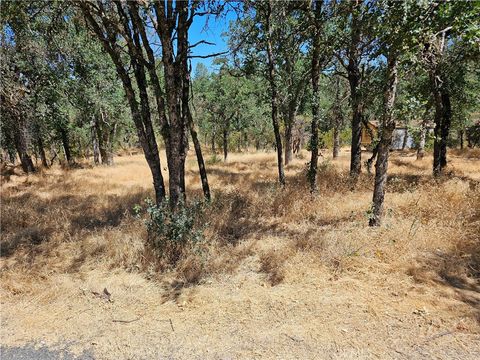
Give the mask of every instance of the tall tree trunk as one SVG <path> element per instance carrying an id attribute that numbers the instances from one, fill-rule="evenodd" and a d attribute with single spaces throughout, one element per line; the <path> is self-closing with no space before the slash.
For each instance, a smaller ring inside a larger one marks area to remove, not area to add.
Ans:
<path id="1" fill-rule="evenodd" d="M 228 130 L 225 128 L 224 127 L 223 134 L 223 138 L 222 136 L 223 142 L 223 148 L 224 162 L 226 162 L 228 154 Z"/>
<path id="2" fill-rule="evenodd" d="M 216 147 L 215 136 L 215 132 L 212 133 L 211 142 L 211 149 L 213 154 L 216 154 Z"/>
<path id="3" fill-rule="evenodd" d="M 115 136 L 116 128 L 116 124 L 113 125 L 109 124 L 105 114 L 102 109 L 100 112 L 101 120 L 101 125 L 97 124 L 97 133 L 98 139 L 99 149 L 101 156 L 101 161 L 103 165 L 111 166 L 114 164 L 113 151 L 113 140 Z"/>
<path id="4" fill-rule="evenodd" d="M 201 180 L 203 193 L 206 200 L 209 201 L 211 200 L 210 190 L 209 187 L 207 174 L 200 143 L 193 119 L 189 104 L 190 84 L 190 72 L 187 65 L 187 61 L 184 62 L 185 80 L 183 86 L 182 110 L 183 114 L 186 118 L 194 146 L 195 151 Z"/>
<path id="5" fill-rule="evenodd" d="M 440 165 L 443 170 L 447 165 L 447 145 L 448 141 L 452 115 L 450 95 L 445 89 L 442 89 L 442 97 L 441 95 L 443 107 L 442 118 L 441 136 L 440 147 Z"/>
<path id="6" fill-rule="evenodd" d="M 23 171 L 28 174 L 36 171 L 33 162 L 29 153 L 28 152 L 28 144 L 27 131 L 25 121 L 19 119 L 16 130 L 14 133 L 15 146 L 18 153 Z"/>
<path id="7" fill-rule="evenodd" d="M 353 79 L 350 84 L 352 94 L 352 121 L 351 125 L 352 129 L 351 155 L 350 168 L 350 175 L 355 181 L 361 173 L 361 134 L 363 111 L 363 107 L 361 103 L 360 95 L 357 88 L 358 79 Z M 356 76 L 351 76 L 353 78 Z"/>
<path id="8" fill-rule="evenodd" d="M 272 42 L 273 30 L 272 23 L 272 16 L 273 2 L 272 0 L 268 0 L 267 8 L 268 8 L 266 21 L 268 37 L 267 40 L 268 74 L 271 96 L 271 113 L 273 128 L 274 128 L 275 142 L 277 154 L 277 159 L 279 182 L 283 188 L 285 185 L 285 177 L 283 164 L 282 143 L 278 119 L 278 96 L 276 83 L 275 66 L 275 60 Z"/>
<path id="9" fill-rule="evenodd" d="M 446 46 L 446 37 L 447 31 L 443 31 L 440 38 L 435 39 L 436 45 L 431 43 L 425 45 L 425 58 L 429 67 L 429 74 L 430 86 L 435 107 L 435 112 L 434 119 L 435 123 L 434 136 L 435 134 L 434 143 L 433 176 L 440 176 L 447 164 L 447 144 L 451 122 L 452 114 L 450 96 L 447 85 L 448 79 L 444 77 L 441 71 L 440 65 Z"/>
<path id="10" fill-rule="evenodd" d="M 375 182 L 373 196 L 372 213 L 369 222 L 369 226 L 380 226 L 383 218 L 384 202 L 387 181 L 387 177 L 389 150 L 395 127 L 395 122 L 392 116 L 395 99 L 398 80 L 397 71 L 397 60 L 396 55 L 391 52 L 388 57 L 387 78 L 387 82 L 384 95 L 384 112 L 382 124 L 380 140 L 378 144 L 378 150 L 375 175 Z"/>
<path id="11" fill-rule="evenodd" d="M 295 110 L 289 110 L 288 113 L 288 119 L 285 128 L 285 165 L 287 165 L 292 161 L 293 157 L 293 134 L 292 132 L 295 120 Z"/>
<path id="12" fill-rule="evenodd" d="M 59 128 L 60 135 L 64 152 L 65 158 L 67 162 L 68 166 L 73 164 L 73 159 L 71 154 L 70 141 L 68 132 L 62 124 Z"/>
<path id="13" fill-rule="evenodd" d="M 333 129 L 333 159 L 337 159 L 339 155 L 340 145 L 340 133 L 339 128 L 337 124 L 336 123 Z"/>
<path id="14" fill-rule="evenodd" d="M 94 164 L 97 165 L 100 163 L 100 154 L 98 136 L 98 126 L 96 117 L 93 114 L 90 126 L 91 134 L 91 139 L 92 143 L 93 153 Z"/>
<path id="15" fill-rule="evenodd" d="M 343 124 L 343 115 L 341 107 L 340 88 L 340 77 L 337 75 L 335 83 L 335 101 L 333 109 L 333 159 L 339 158 L 338 157 L 340 149 L 340 130 Z"/>
<path id="16" fill-rule="evenodd" d="M 441 175 L 447 164 L 447 144 L 451 120 L 451 106 L 449 94 L 437 84 L 438 77 L 434 75 L 431 78 L 435 104 L 435 111 L 434 148 L 433 171 L 434 176 Z"/>
<path id="17" fill-rule="evenodd" d="M 165 190 L 157 144 L 154 134 L 148 104 L 148 97 L 145 103 L 146 87 L 146 81 L 144 81 L 143 65 L 139 64 L 137 60 L 137 55 L 132 48 L 132 44 L 128 42 L 130 55 L 130 65 L 134 70 L 142 104 L 142 111 L 140 111 L 139 106 L 131 78 L 122 59 L 121 53 L 117 41 L 117 32 L 106 19 L 102 18 L 99 23 L 91 13 L 95 13 L 90 4 L 82 2 L 79 4 L 85 16 L 105 49 L 109 54 L 116 68 L 118 74 L 122 82 L 135 126 L 137 131 L 138 138 L 143 150 L 148 165 L 152 174 L 156 203 L 159 204 L 165 199 Z M 133 3 L 128 3 L 129 6 L 137 6 Z M 117 6 L 121 5 L 119 2 Z"/>
<path id="18" fill-rule="evenodd" d="M 190 128 L 190 132 L 194 146 L 196 154 L 199 171 L 201 179 L 204 196 L 208 201 L 211 200 L 211 196 L 209 187 L 207 174 L 204 160 L 203 155 L 201 149 L 200 141 L 198 139 L 198 135 L 191 118 L 189 124 Z"/>
<path id="19" fill-rule="evenodd" d="M 361 79 L 360 64 L 360 51 L 358 48 L 361 38 L 360 39 L 361 33 L 359 30 L 359 20 L 357 16 L 353 15 L 350 37 L 350 46 L 348 54 L 348 59 L 347 72 L 350 88 L 352 112 L 352 120 L 351 124 L 352 132 L 351 150 L 350 173 L 351 178 L 356 182 L 361 172 L 361 134 L 363 115 L 363 102 L 362 95 L 359 88 Z M 358 2 L 357 5 L 351 5 L 354 6 L 358 6 Z"/>
<path id="20" fill-rule="evenodd" d="M 181 203 L 186 202 L 185 181 L 185 162 L 188 144 L 188 120 L 181 111 L 185 106 L 182 102 L 184 82 L 188 80 L 188 76 L 186 63 L 188 54 L 188 10 L 189 2 L 175 1 L 175 11 L 178 15 L 176 20 L 170 20 L 172 3 L 155 2 L 154 7 L 157 14 L 158 23 L 157 30 L 162 46 L 162 58 L 165 82 L 166 101 L 170 131 L 167 146 L 167 159 L 169 171 L 170 208 L 175 211 Z M 175 30 L 176 34 L 176 56 L 174 50 L 172 37 Z"/>
<path id="21" fill-rule="evenodd" d="M 458 136 L 460 148 L 461 149 L 463 150 L 464 148 L 464 131 L 465 133 L 463 126 L 462 128 L 458 130 Z"/>
<path id="22" fill-rule="evenodd" d="M 41 161 L 44 168 L 48 168 L 48 162 L 47 160 L 45 151 L 43 141 L 41 137 L 41 134 L 38 133 L 36 134 L 37 138 L 37 146 L 38 152 L 40 156 Z"/>
<path id="23" fill-rule="evenodd" d="M 310 185 L 310 192 L 315 194 L 318 190 L 317 183 L 318 153 L 318 128 L 320 120 L 319 86 L 320 72 L 320 50 L 321 46 L 320 37 L 320 30 L 321 1 L 314 1 L 312 3 L 315 20 L 315 30 L 313 33 L 313 49 L 311 67 L 312 95 L 312 111 L 311 134 L 310 144 L 311 154 L 310 164 L 308 172 L 308 178 Z"/>

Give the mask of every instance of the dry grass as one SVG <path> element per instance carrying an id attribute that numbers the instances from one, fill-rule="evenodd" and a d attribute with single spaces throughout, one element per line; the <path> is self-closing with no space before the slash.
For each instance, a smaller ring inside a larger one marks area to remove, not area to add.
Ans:
<path id="1" fill-rule="evenodd" d="M 451 153 L 447 175 L 435 181 L 431 176 L 431 156 L 416 162 L 414 153 L 392 153 L 384 227 L 375 230 L 367 227 L 367 211 L 370 205 L 373 178 L 364 174 L 353 192 L 347 175 L 349 154 L 343 151 L 339 160 L 321 159 L 318 197 L 310 196 L 305 179 L 305 155 L 287 167 L 287 188 L 281 191 L 276 184 L 276 169 L 274 153 L 231 154 L 227 163 L 209 162 L 209 174 L 214 200 L 206 212 L 205 242 L 192 249 L 172 268 L 164 265 L 147 245 L 144 223 L 133 216 L 133 207 L 152 194 L 148 169 L 141 155 L 119 157 L 116 166 L 69 170 L 54 169 L 29 177 L 11 171 L 2 180 L 2 245 L 1 252 L 2 344 L 10 345 L 42 340 L 51 345 L 68 343 L 73 352 L 88 349 L 104 359 L 168 357 L 177 358 L 411 358 L 440 357 L 477 358 L 480 352 L 480 160 L 469 151 Z M 190 198 L 202 195 L 194 158 L 188 158 L 187 184 Z M 105 286 L 112 294 L 112 303 L 96 296 L 91 292 L 101 292 Z M 136 320 L 130 323 L 115 323 L 114 319 Z"/>

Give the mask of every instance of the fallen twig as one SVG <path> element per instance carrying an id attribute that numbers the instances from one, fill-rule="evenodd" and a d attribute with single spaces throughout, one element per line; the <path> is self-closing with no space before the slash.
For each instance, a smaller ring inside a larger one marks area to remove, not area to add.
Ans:
<path id="1" fill-rule="evenodd" d="M 304 339 L 300 339 L 289 335 L 285 333 L 283 334 L 292 340 L 296 342 L 302 342 L 303 340 Z"/>
<path id="2" fill-rule="evenodd" d="M 448 331 L 441 332 L 430 337 L 425 340 L 424 343 L 426 343 L 433 340 L 444 336 L 449 335 L 453 333 L 454 332 L 450 330 L 446 330 Z"/>
<path id="3" fill-rule="evenodd" d="M 131 323 L 137 321 L 141 319 L 141 317 L 138 317 L 138 318 L 130 320 L 125 320 L 113 319 L 112 322 L 123 323 Z"/>

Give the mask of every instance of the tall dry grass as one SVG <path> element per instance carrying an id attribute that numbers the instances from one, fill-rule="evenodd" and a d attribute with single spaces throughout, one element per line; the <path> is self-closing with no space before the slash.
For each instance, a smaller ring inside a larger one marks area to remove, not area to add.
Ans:
<path id="1" fill-rule="evenodd" d="M 296 159 L 287 169 L 287 187 L 281 191 L 276 182 L 276 168 L 273 154 L 232 154 L 227 163 L 210 164 L 209 173 L 214 198 L 203 216 L 206 225 L 204 242 L 187 251 L 173 269 L 162 262 L 146 244 L 146 233 L 142 221 L 133 217 L 133 207 L 152 195 L 148 173 L 141 156 L 121 157 L 114 168 L 101 167 L 70 170 L 53 169 L 30 177 L 18 176 L 2 184 L 2 280 L 13 294 L 28 289 L 27 284 L 55 273 L 81 274 L 92 269 L 110 271 L 117 268 L 145 273 L 148 278 L 163 279 L 166 274 L 182 285 L 197 283 L 206 277 L 235 271 L 245 259 L 258 256 L 261 272 L 265 272 L 275 285 L 285 278 L 283 267 L 296 253 L 312 252 L 321 264 L 338 272 L 372 261 L 390 264 L 392 269 L 407 271 L 420 280 L 448 281 L 455 277 L 466 283 L 478 281 L 479 257 L 479 178 L 480 169 L 478 160 L 457 152 L 453 155 L 449 173 L 441 179 L 433 179 L 430 173 L 430 158 L 415 162 L 413 154 L 392 154 L 386 208 L 385 226 L 379 229 L 366 227 L 372 188 L 372 176 L 363 173 L 356 189 L 352 191 L 347 172 L 348 154 L 344 152 L 339 160 L 323 159 L 319 167 L 319 195 L 310 195 L 306 181 L 304 160 Z M 187 171 L 191 197 L 201 196 L 194 160 L 189 158 Z"/>
<path id="2" fill-rule="evenodd" d="M 400 339 L 405 343 L 415 345 L 419 338 L 447 328 L 460 333 L 466 345 L 479 330 L 480 312 L 480 161 L 468 152 L 452 152 L 446 175 L 438 179 L 431 177 L 431 156 L 416 162 L 414 153 L 392 153 L 386 203 L 386 218 L 383 227 L 374 229 L 367 227 L 374 177 L 363 173 L 354 191 L 348 178 L 349 152 L 343 151 L 339 160 L 323 157 L 319 167 L 319 194 L 310 196 L 305 175 L 307 154 L 286 167 L 287 185 L 282 191 L 277 185 L 274 153 L 230 154 L 227 163 L 211 161 L 208 167 L 213 199 L 201 217 L 206 224 L 203 242 L 184 250 L 182 258 L 174 264 L 166 262 L 149 246 L 143 220 L 134 216 L 134 206 L 153 196 L 148 168 L 140 155 L 118 157 L 115 166 L 66 170 L 55 168 L 27 177 L 16 171 L 2 179 L 0 286 L 3 307 L 2 342 L 17 344 L 42 339 L 54 344 L 62 339 L 81 339 L 80 350 L 97 343 L 99 358 L 135 358 L 139 353 L 146 358 L 172 353 L 174 357 L 189 358 L 202 353 L 205 358 L 215 358 L 210 351 L 228 356 L 227 345 L 241 357 L 253 358 L 259 354 L 245 351 L 244 344 L 264 339 L 254 350 L 266 348 L 260 355 L 269 359 L 268 350 L 287 358 L 311 358 L 329 344 L 339 343 L 345 358 L 372 355 L 364 344 L 373 344 L 377 355 L 390 350 L 384 346 Z M 190 156 L 187 163 L 187 183 L 190 199 L 202 196 L 194 158 Z M 97 296 L 105 286 L 113 295 L 113 302 L 107 302 Z M 446 341 L 425 354 L 436 354 L 440 348 L 459 349 Z M 112 325 L 112 319 L 140 319 L 135 323 Z M 401 351 L 414 356 L 410 347 L 402 343 Z M 159 343 L 163 345 L 158 351 L 147 344 Z M 304 348 L 290 346 L 296 338 Z M 170 328 L 168 317 L 176 324 L 174 333 Z M 433 314 L 428 317 L 423 309 L 426 305 Z M 188 349 L 184 353 L 175 344 L 181 344 Z M 191 337 L 192 331 L 197 331 L 200 337 Z M 332 348 L 333 358 L 341 356 Z"/>

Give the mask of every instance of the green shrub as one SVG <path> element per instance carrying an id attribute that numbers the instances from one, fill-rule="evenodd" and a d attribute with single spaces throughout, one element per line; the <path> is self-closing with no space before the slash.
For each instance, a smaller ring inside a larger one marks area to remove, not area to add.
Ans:
<path id="1" fill-rule="evenodd" d="M 167 200 L 158 206 L 150 199 L 145 199 L 146 206 L 145 210 L 147 215 L 145 222 L 147 229 L 149 243 L 159 255 L 170 263 L 176 263 L 180 258 L 185 249 L 190 249 L 203 240 L 203 235 L 204 225 L 202 225 L 200 219 L 204 209 L 203 202 L 195 201 L 190 204 L 180 204 L 174 213 L 170 208 Z M 141 206 L 137 205 L 134 209 L 138 217 L 142 216 L 143 210 Z"/>

